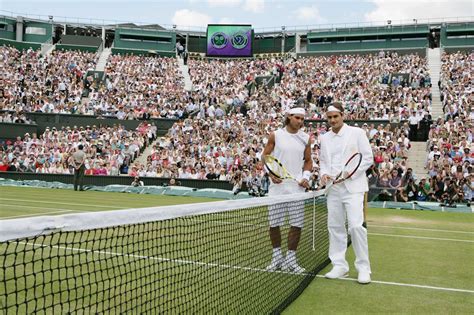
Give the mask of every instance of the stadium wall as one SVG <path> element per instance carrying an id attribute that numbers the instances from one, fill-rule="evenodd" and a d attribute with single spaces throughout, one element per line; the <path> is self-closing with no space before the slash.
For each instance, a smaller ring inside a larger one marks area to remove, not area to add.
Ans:
<path id="1" fill-rule="evenodd" d="M 0 38 L 2 39 L 15 40 L 16 38 L 15 30 L 16 28 L 16 19 L 13 19 L 5 17 L 0 17 L 0 23 L 3 27 L 4 28 L 0 30 Z"/>
<path id="2" fill-rule="evenodd" d="M 176 55 L 177 54 L 173 51 L 168 51 L 148 50 L 139 49 L 121 48 L 114 48 L 116 47 L 112 48 L 112 54 L 129 55 L 155 55 L 165 57 L 175 57 Z"/>
<path id="3" fill-rule="evenodd" d="M 408 25 L 398 26 L 386 25 L 388 26 L 372 27 L 350 28 L 340 28 L 338 29 L 308 32 L 307 37 L 308 42 L 307 47 L 307 52 L 326 51 L 349 51 L 370 50 L 393 49 L 424 48 L 428 46 L 428 38 L 430 30 L 428 25 Z"/>
<path id="4" fill-rule="evenodd" d="M 36 125 L 28 124 L 7 124 L 8 128 L 3 128 L 3 125 L 0 125 L 0 138 L 9 139 L 19 136 L 23 136 L 27 132 L 31 134 L 32 131 L 38 134 L 43 133 L 46 127 L 55 127 L 58 129 L 69 126 L 72 128 L 74 126 L 101 125 L 105 126 L 122 125 L 127 129 L 134 129 L 144 120 L 121 120 L 113 118 L 107 118 L 101 119 L 96 116 L 92 115 L 62 114 L 53 114 L 32 112 L 26 114 L 27 117 L 36 123 Z M 159 118 L 157 119 L 151 119 L 148 121 L 154 123 L 157 128 L 157 133 L 161 135 L 166 133 L 176 121 L 175 119 L 165 119 Z M 0 111 L 1 113 L 5 111 Z"/>
<path id="5" fill-rule="evenodd" d="M 151 50 L 156 51 L 161 51 L 174 52 L 176 44 L 176 36 L 175 32 L 154 30 L 119 28 L 115 30 L 114 48 L 134 49 L 147 51 Z"/>
<path id="6" fill-rule="evenodd" d="M 54 50 L 75 50 L 87 52 L 97 52 L 98 48 L 99 47 L 85 46 L 81 45 L 63 44 L 56 44 L 56 49 Z"/>
<path id="7" fill-rule="evenodd" d="M 415 53 L 421 56 L 426 57 L 426 48 L 406 48 L 404 49 L 400 48 L 395 49 L 371 49 L 349 50 L 332 50 L 322 51 L 304 52 L 296 54 L 298 57 L 313 56 L 343 55 L 345 54 L 358 55 L 365 55 L 377 53 L 382 50 L 387 51 L 396 51 L 400 55 L 409 54 L 413 54 Z"/>
<path id="8" fill-rule="evenodd" d="M 3 178 L 15 180 L 36 180 L 50 182 L 59 182 L 67 184 L 73 184 L 73 175 L 57 174 L 22 173 L 14 172 L 0 172 L 0 177 Z M 135 177 L 125 176 L 94 176 L 86 175 L 84 178 L 84 185 L 106 186 L 109 185 L 130 185 L 133 181 Z M 182 186 L 200 189 L 209 188 L 232 190 L 233 185 L 226 181 L 210 180 L 178 179 Z M 146 186 L 161 186 L 169 183 L 170 178 L 152 178 L 142 177 L 140 178 Z"/>
<path id="9" fill-rule="evenodd" d="M 42 48 L 41 47 L 41 43 L 25 42 L 18 42 L 18 41 L 1 38 L 0 39 L 0 45 L 2 45 L 11 46 L 16 48 L 19 50 L 26 50 L 30 48 L 34 49 L 34 50 Z"/>
<path id="10" fill-rule="evenodd" d="M 24 21 L 24 29 L 23 40 L 24 42 L 28 42 L 45 43 L 52 40 L 52 33 L 53 25 L 50 23 L 44 22 L 28 21 Z M 27 28 L 33 28 L 44 29 L 45 33 L 44 35 L 34 34 L 29 34 L 25 32 L 29 29 Z"/>
<path id="11" fill-rule="evenodd" d="M 0 122 L 0 139 L 13 139 L 19 136 L 22 137 L 27 133 L 31 134 L 33 133 L 37 133 L 39 127 L 35 124 L 28 124 L 10 123 L 6 123 L 2 122 L 1 124 Z"/>
<path id="12" fill-rule="evenodd" d="M 441 28 L 440 34 L 440 38 L 441 46 L 445 48 L 466 47 L 471 47 L 471 50 L 474 46 L 474 22 L 467 22 L 465 23 L 447 24 L 446 26 Z"/>

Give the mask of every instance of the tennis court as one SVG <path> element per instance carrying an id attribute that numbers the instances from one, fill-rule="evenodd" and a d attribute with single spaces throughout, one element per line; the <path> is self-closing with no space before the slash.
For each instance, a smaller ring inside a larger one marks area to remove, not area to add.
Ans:
<path id="1" fill-rule="evenodd" d="M 313 217 L 310 203 L 306 203 L 305 226 L 299 254 L 309 273 L 301 275 L 265 272 L 264 268 L 271 255 L 267 233 L 266 208 L 257 207 L 244 211 L 201 216 L 178 220 L 159 226 L 132 226 L 127 229 L 113 230 L 103 229 L 86 235 L 66 234 L 68 246 L 53 244 L 53 240 L 41 240 L 31 244 L 18 244 L 16 250 L 27 250 L 25 256 L 37 259 L 46 254 L 63 254 L 66 258 L 48 262 L 47 269 L 60 270 L 62 266 L 76 266 L 73 271 L 52 273 L 48 280 L 55 284 L 44 289 L 46 294 L 74 286 L 79 290 L 68 290 L 60 296 L 60 300 L 74 300 L 76 304 L 70 305 L 86 311 L 133 310 L 132 306 L 124 301 L 124 297 L 143 302 L 156 299 L 160 305 L 183 311 L 190 307 L 203 310 L 220 310 L 223 302 L 237 308 L 243 299 L 251 305 L 265 304 L 266 300 L 285 299 L 285 291 L 294 291 L 301 287 L 302 278 L 311 281 L 313 273 L 323 262 L 321 253 L 328 249 L 322 235 L 322 227 L 310 222 L 322 222 L 325 216 Z M 471 268 L 474 257 L 474 218 L 471 214 L 369 209 L 369 242 L 373 273 L 373 284 L 362 286 L 353 281 L 357 275 L 353 269 L 348 280 L 327 280 L 320 277 L 329 267 L 319 273 L 303 293 L 285 310 L 286 314 L 411 312 L 424 313 L 469 313 L 474 307 L 474 273 Z M 76 193 L 72 191 L 6 187 L 0 188 L 1 217 L 20 218 L 44 214 L 55 215 L 189 203 L 205 202 L 216 199 L 91 192 Z M 124 254 L 120 252 L 103 250 L 132 238 L 140 246 Z M 46 298 L 42 303 L 53 306 L 61 302 Z M 25 264 L 25 270 L 33 272 L 38 266 Z M 209 269 L 205 277 L 193 277 L 204 269 Z M 104 287 L 91 286 L 98 278 L 104 283 Z M 151 306 L 144 302 L 139 311 L 149 311 Z M 105 293 L 108 286 L 116 291 L 112 297 Z M 103 244 L 95 245 L 90 240 L 104 238 Z M 105 245 L 109 236 L 114 236 L 116 243 Z M 43 246 L 36 254 L 28 252 L 32 248 Z M 117 281 L 117 269 L 126 276 Z M 32 302 L 26 290 L 24 296 L 19 298 Z M 280 293 L 268 296 L 269 287 Z M 25 285 L 38 279 L 25 277 Z M 196 249 L 208 247 L 205 255 Z M 236 238 L 246 240 L 234 246 Z M 195 296 L 199 288 L 205 295 Z M 85 270 L 76 269 L 79 261 Z M 352 248 L 348 257 L 353 262 Z M 156 247 L 156 239 L 163 240 Z M 0 290 L 8 291 L 8 284 Z M 128 272 L 130 265 L 135 272 Z M 96 304 L 97 308 L 86 308 Z"/>

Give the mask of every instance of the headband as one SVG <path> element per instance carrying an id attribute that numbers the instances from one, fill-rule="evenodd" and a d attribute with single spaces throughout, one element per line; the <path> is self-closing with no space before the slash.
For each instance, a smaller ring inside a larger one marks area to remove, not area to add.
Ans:
<path id="1" fill-rule="evenodd" d="M 330 105 L 327 110 L 327 112 L 334 111 L 342 113 L 341 110 L 340 110 L 334 106 Z"/>
<path id="2" fill-rule="evenodd" d="M 305 115 L 305 111 L 304 108 L 298 107 L 297 107 L 290 109 L 288 112 L 288 114 L 293 115 L 297 114 L 304 115 Z"/>

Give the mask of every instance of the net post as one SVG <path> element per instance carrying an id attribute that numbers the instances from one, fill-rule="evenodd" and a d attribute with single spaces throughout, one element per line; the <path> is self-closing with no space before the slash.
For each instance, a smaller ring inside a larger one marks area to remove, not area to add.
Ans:
<path id="1" fill-rule="evenodd" d="M 312 212 L 313 216 L 312 225 L 312 250 L 315 251 L 315 232 L 316 214 L 316 196 L 313 196 L 313 207 Z"/>

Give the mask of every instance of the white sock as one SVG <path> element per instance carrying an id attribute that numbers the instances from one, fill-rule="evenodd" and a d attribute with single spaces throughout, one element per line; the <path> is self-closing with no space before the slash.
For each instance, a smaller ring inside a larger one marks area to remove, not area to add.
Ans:
<path id="1" fill-rule="evenodd" d="M 282 257 L 281 248 L 279 247 L 275 248 L 273 248 L 272 260 L 273 259 L 281 259 Z"/>
<path id="2" fill-rule="evenodd" d="M 291 262 L 296 262 L 296 251 L 290 250 L 287 251 L 286 261 Z"/>

